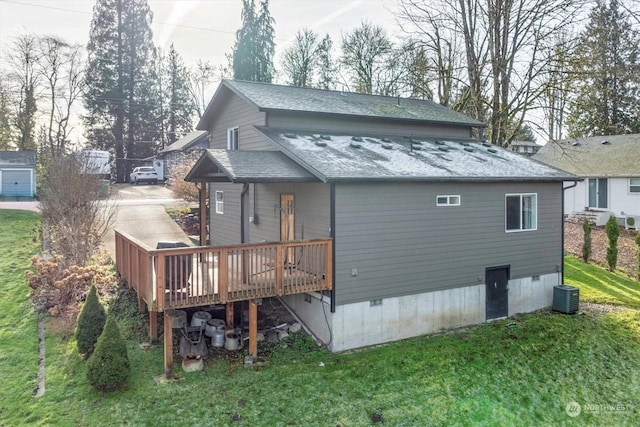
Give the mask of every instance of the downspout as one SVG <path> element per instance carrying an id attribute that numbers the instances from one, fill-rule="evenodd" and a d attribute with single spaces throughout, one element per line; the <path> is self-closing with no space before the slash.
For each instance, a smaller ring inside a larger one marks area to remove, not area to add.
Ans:
<path id="1" fill-rule="evenodd" d="M 241 225 L 240 229 L 241 233 L 241 243 L 246 243 L 245 232 L 246 232 L 245 225 L 245 216 L 247 212 L 247 209 L 245 201 L 245 197 L 249 189 L 249 184 L 244 182 L 243 186 L 240 197 L 241 197 Z"/>
<path id="2" fill-rule="evenodd" d="M 569 189 L 573 188 L 577 186 L 578 181 L 574 181 L 573 184 L 567 187 L 561 187 L 563 188 L 561 200 L 561 215 L 562 223 L 561 231 L 562 229 L 561 238 L 561 247 L 562 251 L 561 260 L 561 270 L 560 268 L 561 276 L 561 280 L 560 285 L 564 284 L 564 263 L 565 241 L 564 237 L 565 233 L 564 225 L 565 227 L 564 214 L 565 191 Z"/>
<path id="3" fill-rule="evenodd" d="M 333 259 L 332 266 L 331 265 L 333 282 L 331 292 L 331 300 L 330 309 L 331 313 L 335 313 L 336 311 L 335 291 L 336 283 L 336 275 L 335 262 L 336 258 L 335 253 L 336 248 L 335 233 L 335 206 L 336 208 L 335 199 L 335 184 L 331 182 L 330 187 L 330 237 L 333 241 L 332 248 L 332 261 Z"/>

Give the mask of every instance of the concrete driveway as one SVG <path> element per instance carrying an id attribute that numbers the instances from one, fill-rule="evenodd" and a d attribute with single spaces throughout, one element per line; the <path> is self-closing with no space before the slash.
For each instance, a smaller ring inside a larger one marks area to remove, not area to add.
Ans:
<path id="1" fill-rule="evenodd" d="M 129 235 L 140 241 L 151 249 L 155 249 L 158 241 L 179 241 L 191 244 L 190 239 L 182 230 L 169 216 L 166 212 L 166 208 L 179 208 L 191 206 L 182 200 L 173 198 L 170 190 L 160 185 L 144 185 L 114 184 L 111 188 L 115 203 L 115 219 L 113 228 L 107 234 L 103 240 L 104 248 L 111 257 L 115 260 L 115 236 L 114 229 Z"/>
<path id="2" fill-rule="evenodd" d="M 166 208 L 181 208 L 191 206 L 183 200 L 173 198 L 170 190 L 161 185 L 145 185 L 115 184 L 111 186 L 112 199 L 104 203 L 115 203 L 114 220 L 113 227 L 108 231 L 103 241 L 104 248 L 111 258 L 115 260 L 115 229 L 127 234 L 142 242 L 151 249 L 155 249 L 158 241 L 179 241 L 191 244 L 190 239 L 170 217 L 166 212 Z M 37 201 L 5 201 L 0 203 L 0 209 L 9 209 L 39 211 Z"/>

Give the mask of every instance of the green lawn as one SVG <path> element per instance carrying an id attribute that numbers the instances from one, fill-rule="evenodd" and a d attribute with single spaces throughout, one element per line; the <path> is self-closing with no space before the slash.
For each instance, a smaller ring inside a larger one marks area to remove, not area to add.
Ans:
<path id="1" fill-rule="evenodd" d="M 129 390 L 102 396 L 91 389 L 84 378 L 86 365 L 77 355 L 74 342 L 52 334 L 47 337 L 47 386 L 44 397 L 33 398 L 37 357 L 36 319 L 30 312 L 22 270 L 29 266 L 28 257 L 37 250 L 28 236 L 38 218 L 33 214 L 0 212 L 0 283 L 2 287 L 0 367 L 4 383 L 0 390 L 0 426 L 34 425 L 89 426 L 129 425 L 134 426 L 367 426 L 379 420 L 390 426 L 467 425 L 636 425 L 640 415 L 640 315 L 637 310 L 624 309 L 603 315 L 589 314 L 570 316 L 547 311 L 476 327 L 462 332 L 412 339 L 347 354 L 332 354 L 325 351 L 304 351 L 304 345 L 274 351 L 269 365 L 245 369 L 235 360 L 210 359 L 204 372 L 183 375 L 176 366 L 180 380 L 156 386 L 151 376 L 162 373 L 162 348 L 140 349 L 136 340 L 127 342 L 133 371 Z M 572 419 L 564 409 L 572 400 L 582 405 L 582 414 Z M 4 233 L 9 220 L 11 231 Z"/>
<path id="2" fill-rule="evenodd" d="M 603 304 L 622 305 L 636 308 L 640 308 L 640 283 L 622 272 L 608 272 L 605 268 L 591 264 L 586 264 L 574 256 L 565 256 L 565 283 L 580 288 L 580 297 L 581 301 Z"/>

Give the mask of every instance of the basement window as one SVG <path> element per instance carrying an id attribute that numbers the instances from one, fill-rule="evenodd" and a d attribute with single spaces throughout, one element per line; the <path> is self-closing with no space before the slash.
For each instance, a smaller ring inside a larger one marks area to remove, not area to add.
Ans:
<path id="1" fill-rule="evenodd" d="M 630 178 L 629 181 L 629 192 L 632 193 L 640 193 L 640 178 Z"/>
<path id="2" fill-rule="evenodd" d="M 215 194 L 215 213 L 218 214 L 223 214 L 224 210 L 223 191 L 216 191 Z"/>
<path id="3" fill-rule="evenodd" d="M 438 195 L 436 199 L 436 202 L 437 206 L 460 206 L 461 202 L 461 196 L 459 195 Z"/>

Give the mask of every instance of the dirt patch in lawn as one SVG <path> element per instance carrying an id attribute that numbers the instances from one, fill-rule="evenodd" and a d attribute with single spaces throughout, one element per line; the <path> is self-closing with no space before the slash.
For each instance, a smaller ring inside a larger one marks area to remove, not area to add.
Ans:
<path id="1" fill-rule="evenodd" d="M 638 270 L 638 248 L 635 242 L 637 232 L 630 230 L 621 229 L 620 236 L 618 240 L 618 256 L 617 269 L 622 270 L 635 277 Z M 565 242 L 565 252 L 569 253 L 581 258 L 582 256 L 582 247 L 584 240 L 584 233 L 581 223 L 565 222 L 564 232 Z M 607 267 L 606 253 L 608 242 L 604 227 L 598 227 L 594 226 L 591 233 L 592 241 L 592 251 L 590 262 Z"/>

